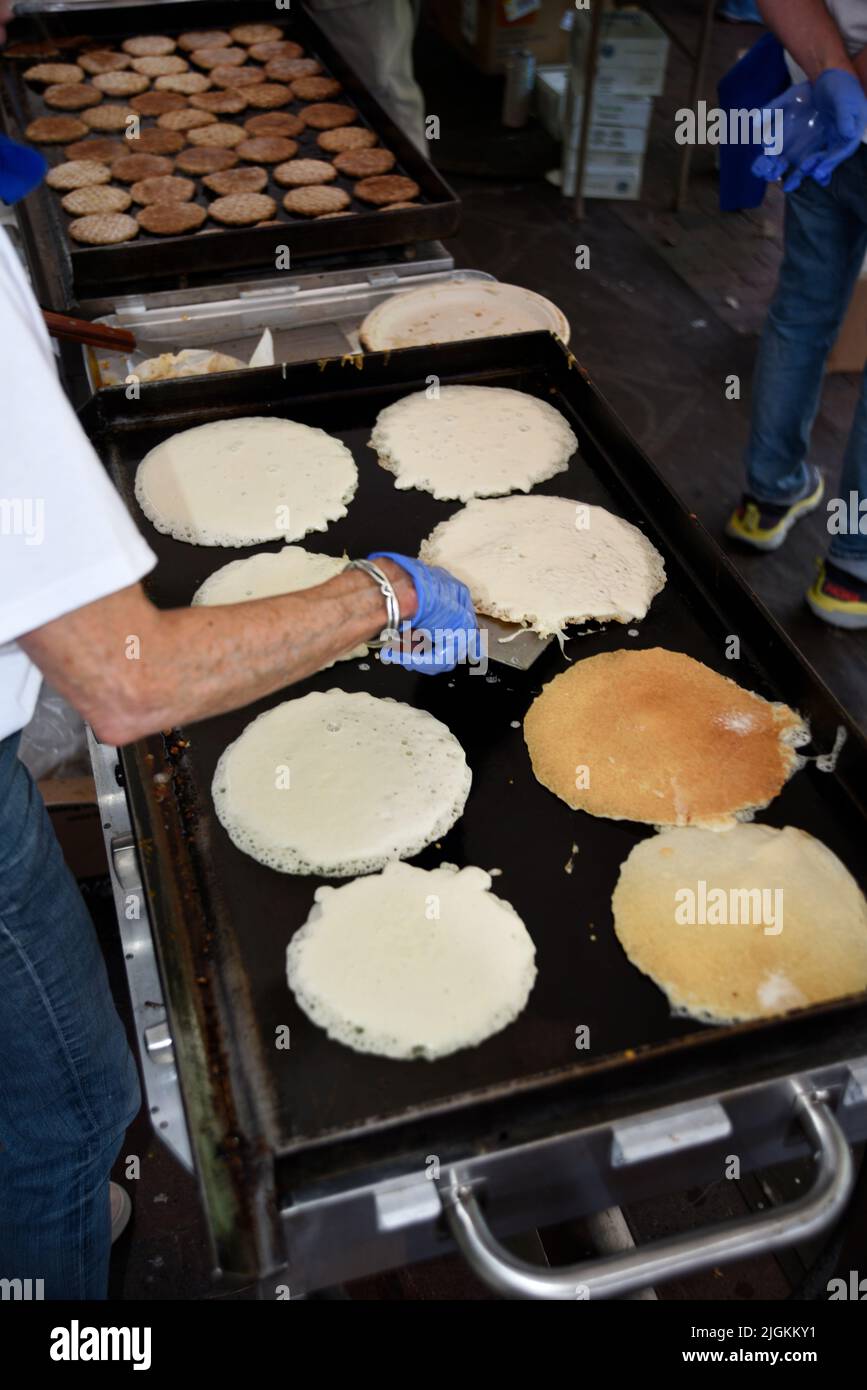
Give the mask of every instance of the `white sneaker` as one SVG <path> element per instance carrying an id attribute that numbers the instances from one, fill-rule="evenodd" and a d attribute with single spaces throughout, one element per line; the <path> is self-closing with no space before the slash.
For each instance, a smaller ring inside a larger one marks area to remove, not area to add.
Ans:
<path id="1" fill-rule="evenodd" d="M 125 1229 L 130 1219 L 132 1211 L 132 1203 L 127 1191 L 114 1182 L 110 1182 L 111 1240 L 113 1244 Z"/>

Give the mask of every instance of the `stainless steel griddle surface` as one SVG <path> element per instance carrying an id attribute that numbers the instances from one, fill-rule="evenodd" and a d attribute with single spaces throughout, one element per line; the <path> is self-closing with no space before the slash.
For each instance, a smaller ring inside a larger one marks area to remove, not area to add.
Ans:
<path id="1" fill-rule="evenodd" d="M 226 1055 L 243 1070 L 262 1132 L 275 1152 L 296 1153 L 305 1146 L 564 1081 L 671 1051 L 671 1065 L 728 1037 L 753 1034 L 758 1056 L 765 1037 L 797 1030 L 798 1020 L 717 1030 L 671 1016 L 663 994 L 628 962 L 613 935 L 610 900 L 622 861 L 649 829 L 575 813 L 535 782 L 520 725 L 535 694 L 568 663 L 556 643 L 526 675 L 494 665 L 486 678 L 466 671 L 430 679 L 359 661 L 346 662 L 248 708 L 180 731 L 190 744 L 169 757 L 170 782 L 155 789 L 153 772 L 164 765 L 162 740 L 150 740 L 124 755 L 140 832 L 147 841 L 158 818 L 176 819 L 182 830 L 168 864 L 145 848 L 144 860 L 158 940 L 184 930 L 199 944 L 206 992 L 211 971 L 232 1004 L 217 1007 L 217 1035 Z M 413 861 L 426 868 L 447 861 L 501 870 L 493 890 L 513 903 L 535 940 L 539 974 L 527 1008 L 515 1024 L 480 1046 L 433 1063 L 395 1061 L 357 1054 L 325 1037 L 297 1008 L 285 982 L 285 946 L 308 915 L 319 880 L 278 874 L 235 849 L 213 813 L 209 789 L 217 757 L 256 715 L 288 698 L 334 687 L 410 701 L 442 720 L 465 747 L 474 781 L 465 813 L 447 837 Z M 582 444 L 566 472 L 536 490 L 603 506 L 641 526 L 665 556 L 669 582 L 634 635 L 618 623 L 568 642 L 570 661 L 611 649 L 663 646 L 684 652 L 767 697 L 787 700 L 812 718 L 816 752 L 828 751 L 843 715 L 627 436 L 571 357 L 547 334 L 370 356 L 363 363 L 334 361 L 210 380 L 144 387 L 139 401 L 129 403 L 120 390 L 103 391 L 84 416 L 95 442 L 159 562 L 146 586 L 159 606 L 187 605 L 196 587 L 219 566 L 248 552 L 187 546 L 155 532 L 132 498 L 135 468 L 148 449 L 177 430 L 226 416 L 273 414 L 324 427 L 353 449 L 361 482 L 346 519 L 303 542 L 315 550 L 361 556 L 378 547 L 414 553 L 424 536 L 457 508 L 418 492 L 399 492 L 366 445 L 378 410 L 438 374 L 441 380 L 513 386 L 552 401 L 568 417 Z M 847 787 L 865 767 L 865 747 L 852 727 L 835 776 L 807 765 L 758 819 L 771 825 L 797 825 L 824 841 L 856 875 L 863 875 L 864 812 Z M 172 888 L 187 857 L 196 891 L 185 899 Z M 733 633 L 742 638 L 741 660 L 726 660 L 726 640 Z M 273 1041 L 281 1024 L 291 1028 L 291 1049 L 278 1051 Z M 579 1024 L 590 1027 L 590 1050 L 575 1050 Z"/>

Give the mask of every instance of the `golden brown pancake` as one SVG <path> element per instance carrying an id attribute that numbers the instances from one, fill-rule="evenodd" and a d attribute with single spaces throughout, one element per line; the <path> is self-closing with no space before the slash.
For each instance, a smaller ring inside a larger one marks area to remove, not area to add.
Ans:
<path id="1" fill-rule="evenodd" d="M 867 902 L 846 867 L 824 844 L 799 829 L 750 824 L 724 832 L 695 829 L 669 829 L 636 845 L 622 866 L 612 903 L 616 935 L 630 960 L 665 992 L 674 1011 L 710 1022 L 730 1022 L 765 1017 L 867 989 Z"/>
<path id="2" fill-rule="evenodd" d="M 806 741 L 806 730 L 800 716 L 783 704 L 769 702 L 682 653 L 656 648 L 644 651 L 616 651 L 582 659 L 548 684 L 531 706 L 523 725 L 535 777 L 573 808 L 601 817 L 632 820 L 655 825 L 694 825 L 716 828 L 733 825 L 734 819 L 768 805 L 800 763 L 794 745 Z"/>

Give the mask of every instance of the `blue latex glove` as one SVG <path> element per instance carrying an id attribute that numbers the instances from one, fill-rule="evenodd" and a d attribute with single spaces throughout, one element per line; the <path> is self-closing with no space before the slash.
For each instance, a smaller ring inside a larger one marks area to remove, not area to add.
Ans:
<path id="1" fill-rule="evenodd" d="M 833 123 L 833 141 L 822 158 L 804 170 L 823 186 L 828 183 L 835 168 L 857 151 L 867 127 L 867 99 L 859 81 L 853 74 L 832 68 L 824 73 L 812 84 L 816 109 Z"/>
<path id="2" fill-rule="evenodd" d="M 752 173 L 769 181 L 782 180 L 785 193 L 797 188 L 805 177 L 812 176 L 822 187 L 828 184 L 835 168 L 857 150 L 867 124 L 867 100 L 858 81 L 852 74 L 834 69 L 823 74 L 812 84 L 806 82 L 797 84 L 784 93 L 771 110 L 782 113 L 782 151 L 776 154 L 765 153 L 753 163 Z"/>
<path id="3" fill-rule="evenodd" d="M 410 575 L 416 591 L 418 606 L 413 618 L 402 623 L 401 642 L 383 646 L 379 658 L 386 664 L 396 664 L 420 673 L 434 674 L 453 670 L 460 660 L 469 659 L 478 664 L 482 654 L 479 647 L 478 626 L 468 588 L 442 568 L 427 566 L 417 559 L 389 552 L 375 552 L 367 557 L 373 563 L 382 558 L 391 559 Z"/>

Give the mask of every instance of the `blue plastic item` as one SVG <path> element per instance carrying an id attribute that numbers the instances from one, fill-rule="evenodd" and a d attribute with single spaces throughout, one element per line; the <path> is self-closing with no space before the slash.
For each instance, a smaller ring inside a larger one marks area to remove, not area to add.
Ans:
<path id="1" fill-rule="evenodd" d="M 48 169 L 47 161 L 38 151 L 17 143 L 5 137 L 0 136 L 0 200 L 9 205 L 18 202 L 42 181 Z"/>
<path id="2" fill-rule="evenodd" d="M 759 110 L 772 104 L 791 84 L 782 44 L 773 34 L 767 33 L 760 38 L 744 56 L 720 81 L 718 87 L 718 105 L 726 111 L 743 110 Z M 721 210 L 728 211 L 758 207 L 764 200 L 767 182 L 752 172 L 752 166 L 757 157 L 762 155 L 761 142 L 749 144 L 720 145 L 719 197 Z"/>

